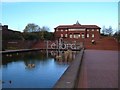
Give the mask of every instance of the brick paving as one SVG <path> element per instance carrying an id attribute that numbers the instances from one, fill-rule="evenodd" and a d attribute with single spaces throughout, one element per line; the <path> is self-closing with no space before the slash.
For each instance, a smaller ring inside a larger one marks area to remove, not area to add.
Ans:
<path id="1" fill-rule="evenodd" d="M 78 79 L 78 84 L 77 88 L 118 88 L 118 53 L 117 51 L 103 50 L 85 50 L 83 58 L 82 67 L 81 65 L 80 73 Z"/>

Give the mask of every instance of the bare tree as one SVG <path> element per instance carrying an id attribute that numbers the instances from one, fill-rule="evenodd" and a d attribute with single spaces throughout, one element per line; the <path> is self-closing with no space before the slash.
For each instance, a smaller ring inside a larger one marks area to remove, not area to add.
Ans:
<path id="1" fill-rule="evenodd" d="M 111 36 L 113 32 L 112 26 L 109 26 L 109 28 L 107 28 L 104 26 L 103 25 L 102 33 L 105 35 L 110 35 Z"/>
<path id="2" fill-rule="evenodd" d="M 108 27 L 110 28 L 106 29 L 106 34 L 107 34 L 111 36 L 113 32 L 113 30 L 111 26 Z"/>
<path id="3" fill-rule="evenodd" d="M 104 35 L 106 30 L 105 26 L 103 26 L 102 32 Z"/>

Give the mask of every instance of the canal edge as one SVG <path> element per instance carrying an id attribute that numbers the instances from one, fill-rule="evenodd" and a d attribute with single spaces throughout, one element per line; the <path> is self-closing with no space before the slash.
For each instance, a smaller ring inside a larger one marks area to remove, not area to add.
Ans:
<path id="1" fill-rule="evenodd" d="M 75 59 L 70 65 L 67 69 L 55 84 L 53 87 L 54 89 L 57 88 L 76 88 L 76 87 L 78 84 L 78 75 L 79 75 L 82 62 L 82 60 L 84 52 L 84 48 L 82 48 L 80 52 L 77 54 Z"/>

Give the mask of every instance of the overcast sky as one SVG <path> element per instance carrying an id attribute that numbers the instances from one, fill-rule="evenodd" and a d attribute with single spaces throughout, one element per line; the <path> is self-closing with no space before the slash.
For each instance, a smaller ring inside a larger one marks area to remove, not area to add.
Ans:
<path id="1" fill-rule="evenodd" d="M 19 31 L 23 31 L 23 30 L 28 23 L 34 23 L 40 26 L 40 27 L 44 26 L 48 26 L 52 32 L 53 31 L 55 30 L 53 29 L 59 25 L 62 25 L 75 24 L 77 20 L 78 20 L 80 24 L 87 25 L 92 25 L 92 24 L 100 26 L 101 28 L 105 25 L 107 27 L 112 26 L 115 31 L 118 27 L 118 2 L 5 2 L 8 0 L 3 0 L 4 2 L 2 2 L 1 6 L 2 8 L 2 18 L 0 18 L 2 22 L 1 21 L 2 25 L 8 24 L 10 29 L 11 29 Z M 113 0 L 116 1 L 118 0 Z M 16 1 L 18 0 L 14 0 Z M 19 0 L 21 1 L 23 0 Z"/>

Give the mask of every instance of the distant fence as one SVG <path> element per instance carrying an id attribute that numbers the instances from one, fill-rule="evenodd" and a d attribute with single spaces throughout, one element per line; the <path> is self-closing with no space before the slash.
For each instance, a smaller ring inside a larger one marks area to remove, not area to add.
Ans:
<path id="1" fill-rule="evenodd" d="M 36 41 L 22 40 L 8 40 L 10 41 L 4 40 L 6 41 L 2 41 L 2 49 L 6 50 L 7 49 L 13 49 L 11 50 L 18 49 L 28 49 L 32 47 L 36 42 Z"/>
<path id="2" fill-rule="evenodd" d="M 78 42 L 70 41 L 72 42 L 68 41 L 61 41 L 61 39 L 59 40 L 53 40 L 55 41 L 49 40 L 40 40 L 36 41 L 32 40 L 34 41 L 26 40 L 14 40 L 6 41 L 2 41 L 2 48 L 6 50 L 10 50 L 13 49 L 11 50 L 18 49 L 27 49 L 35 48 L 39 48 L 43 49 L 41 48 L 46 49 L 75 49 L 73 50 L 78 49 L 80 49 L 84 47 L 83 44 L 83 42 Z"/>

